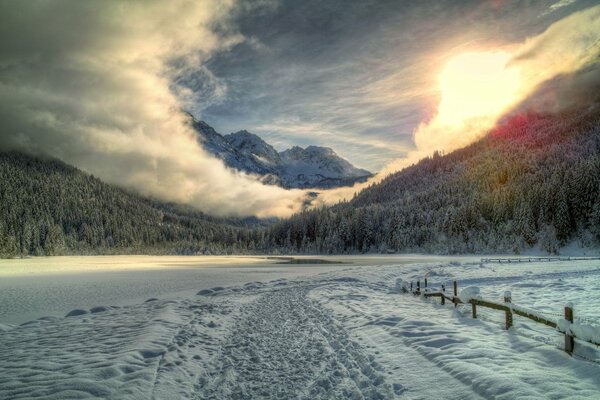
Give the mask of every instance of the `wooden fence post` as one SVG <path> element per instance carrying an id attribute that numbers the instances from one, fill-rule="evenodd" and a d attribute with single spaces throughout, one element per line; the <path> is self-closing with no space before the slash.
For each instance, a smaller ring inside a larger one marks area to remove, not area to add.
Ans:
<path id="1" fill-rule="evenodd" d="M 445 305 L 445 286 L 443 283 L 441 286 L 442 289 L 441 302 L 442 305 Z"/>
<path id="2" fill-rule="evenodd" d="M 505 326 L 507 330 L 511 328 L 513 324 L 513 320 L 512 311 L 508 309 L 505 314 Z M 512 301 L 511 291 L 505 291 L 504 296 L 504 302 L 508 304 L 507 305 L 511 303 Z"/>
<path id="3" fill-rule="evenodd" d="M 417 280 L 416 285 L 416 293 L 419 294 L 420 294 L 420 280 Z"/>
<path id="4" fill-rule="evenodd" d="M 457 297 L 457 281 L 455 281 L 457 280 L 453 281 L 453 287 L 454 297 Z M 456 301 L 452 301 L 454 302 L 455 309 L 456 308 L 458 303 Z"/>
<path id="5" fill-rule="evenodd" d="M 512 327 L 513 323 L 513 321 L 512 312 L 507 310 L 505 313 L 505 326 L 506 330 L 508 330 Z"/>
<path id="6" fill-rule="evenodd" d="M 411 280 L 410 285 L 410 290 L 412 294 L 413 292 L 413 283 Z"/>
<path id="7" fill-rule="evenodd" d="M 428 286 L 428 282 L 427 278 L 424 278 L 424 287 L 427 288 Z"/>
<path id="8" fill-rule="evenodd" d="M 572 355 L 574 348 L 574 337 L 570 333 L 570 326 L 565 333 L 565 350 L 568 354 Z M 565 306 L 564 311 L 565 319 L 571 323 L 573 323 L 574 319 L 573 314 L 573 307 L 571 303 L 569 303 Z"/>
<path id="9" fill-rule="evenodd" d="M 473 319 L 476 319 L 477 318 L 477 314 L 476 305 L 474 301 L 472 299 L 471 301 L 472 309 L 472 313 Z"/>

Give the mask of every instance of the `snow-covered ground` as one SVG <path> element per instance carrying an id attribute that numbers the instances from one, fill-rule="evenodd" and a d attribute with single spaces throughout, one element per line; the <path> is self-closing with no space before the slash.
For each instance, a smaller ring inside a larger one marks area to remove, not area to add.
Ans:
<path id="1" fill-rule="evenodd" d="M 77 262 L 96 266 L 95 272 L 82 273 L 71 258 L 62 260 L 73 267 L 45 266 L 28 277 L 30 266 L 1 263 L 0 332 L 0 399 L 37 398 L 190 399 L 295 398 L 407 399 L 545 398 L 600 398 L 600 358 L 597 347 L 578 344 L 573 358 L 562 351 L 563 335 L 517 316 L 512 330 L 503 330 L 503 313 L 479 307 L 477 320 L 471 319 L 470 308 L 454 307 L 396 292 L 397 277 L 408 281 L 427 276 L 431 286 L 457 279 L 461 288 L 477 285 L 483 298 L 497 300 L 510 289 L 514 303 L 560 319 L 564 303 L 573 302 L 576 316 L 586 323 L 600 325 L 600 261 L 517 264 L 480 264 L 477 258 L 409 257 L 338 257 L 346 264 L 273 264 L 278 260 L 227 259 L 217 266 L 216 260 L 186 258 L 133 260 L 116 267 L 120 259 L 105 259 L 106 267 L 88 257 Z M 15 313 L 31 304 L 41 313 L 45 296 L 47 310 L 55 310 L 52 301 L 59 301 L 62 307 L 80 298 L 67 293 L 72 290 L 90 293 L 91 301 L 81 301 L 70 317 L 50 316 L 18 324 Z M 33 282 L 15 301 L 4 294 L 11 281 L 24 289 L 26 280 Z M 123 278 L 132 286 L 129 297 L 121 286 L 112 291 L 109 286 Z M 61 294 L 52 296 L 49 287 L 62 285 Z M 97 286 L 89 284 L 90 275 L 98 275 Z M 42 284 L 52 276 L 56 282 Z M 47 288 L 36 295 L 34 288 Z M 160 287 L 161 278 L 170 282 Z"/>
<path id="2" fill-rule="evenodd" d="M 229 256 L 138 256 L 42 257 L 26 259 L 0 259 L 0 323 L 21 323 L 47 316 L 63 316 L 71 310 L 77 308 L 90 308 L 100 305 L 127 305 L 140 303 L 149 298 L 192 297 L 200 290 L 217 286 L 241 285 L 254 281 L 266 281 L 277 278 L 305 277 L 351 265 L 373 265 L 435 261 L 444 259 L 436 256 L 374 256 L 361 257 L 348 256 L 338 257 L 297 257 L 301 260 L 328 259 L 342 264 L 286 264 L 285 258 Z"/>

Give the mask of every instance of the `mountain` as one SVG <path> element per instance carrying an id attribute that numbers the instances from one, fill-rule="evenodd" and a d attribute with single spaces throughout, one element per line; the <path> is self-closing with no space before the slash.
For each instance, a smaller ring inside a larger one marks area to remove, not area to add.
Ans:
<path id="1" fill-rule="evenodd" d="M 407 168 L 360 192 L 351 200 L 331 207 L 299 213 L 268 228 L 268 243 L 286 253 L 422 252 L 440 253 L 517 253 L 531 249 L 553 253 L 568 245 L 590 249 L 600 249 L 600 107 L 591 105 L 585 109 L 554 114 L 525 113 L 508 118 L 485 137 L 474 144 L 445 155 L 437 153 Z"/>
<path id="2" fill-rule="evenodd" d="M 207 151 L 223 160 L 228 167 L 249 173 L 259 175 L 264 183 L 279 185 L 286 188 L 327 188 L 343 186 L 350 186 L 356 182 L 363 182 L 373 174 L 366 170 L 357 168 L 339 156 L 330 148 L 314 146 L 303 148 L 296 146 L 282 152 L 277 152 L 273 147 L 258 136 L 245 130 L 240 131 L 223 136 L 203 121 L 199 121 L 190 115 L 190 124 L 198 134 L 198 140 Z"/>
<path id="3" fill-rule="evenodd" d="M 252 155 L 254 159 L 259 161 L 266 166 L 274 166 L 281 163 L 281 159 L 279 153 L 270 145 L 260 138 L 260 137 L 245 130 L 243 130 L 223 136 L 228 144 L 239 152 Z"/>
<path id="4" fill-rule="evenodd" d="M 223 160 L 228 167 L 263 176 L 267 176 L 275 172 L 274 168 L 270 168 L 257 157 L 250 152 L 239 149 L 231 145 L 225 137 L 217 132 L 210 126 L 203 121 L 199 121 L 192 117 L 191 125 L 198 134 L 198 139 L 205 150 Z M 263 142 L 265 146 L 270 146 Z"/>
<path id="5" fill-rule="evenodd" d="M 259 243 L 261 221 L 250 219 L 217 218 L 206 215 L 189 207 L 152 200 L 105 183 L 97 178 L 55 159 L 41 158 L 14 152 L 0 152 L 0 253 L 0 257 L 39 255 L 85 254 L 149 254 L 208 254 L 245 253 L 265 245 Z"/>
<path id="6" fill-rule="evenodd" d="M 294 183 L 299 183 L 298 187 L 328 187 L 349 186 L 356 182 L 365 180 L 372 175 L 369 171 L 357 168 L 344 159 L 338 156 L 331 148 L 314 146 L 309 146 L 304 149 L 295 145 L 294 147 L 279 153 L 281 160 L 281 167 L 282 173 L 280 177 L 286 187 L 294 187 Z"/>

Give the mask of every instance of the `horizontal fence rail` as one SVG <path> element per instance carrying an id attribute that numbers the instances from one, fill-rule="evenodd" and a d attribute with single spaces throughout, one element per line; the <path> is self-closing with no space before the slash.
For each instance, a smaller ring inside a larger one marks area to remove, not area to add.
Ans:
<path id="1" fill-rule="evenodd" d="M 596 260 L 600 260 L 600 257 L 510 257 L 508 258 L 481 258 L 481 263 L 513 263 L 536 262 L 544 262 L 567 261 L 577 261 Z"/>
<path id="2" fill-rule="evenodd" d="M 410 287 L 403 285 L 401 291 L 426 298 L 432 298 L 439 297 L 442 305 L 446 305 L 446 299 L 456 307 L 460 304 L 471 304 L 473 318 L 477 318 L 477 307 L 484 307 L 501 311 L 505 313 L 505 328 L 510 329 L 513 325 L 513 314 L 520 316 L 555 329 L 559 332 L 565 335 L 565 343 L 564 350 L 568 353 L 572 355 L 576 339 L 599 346 L 600 346 L 600 340 L 592 334 L 592 337 L 578 337 L 575 332 L 573 308 L 571 304 L 567 304 L 564 309 L 564 319 L 560 320 L 555 320 L 547 318 L 540 314 L 532 310 L 517 306 L 512 303 L 512 296 L 510 292 L 505 292 L 504 297 L 504 303 L 500 303 L 479 298 L 471 298 L 467 301 L 463 301 L 458 294 L 458 285 L 457 281 L 453 281 L 453 294 L 447 294 L 445 285 L 441 284 L 441 290 L 437 291 L 431 291 L 428 287 L 428 281 L 425 277 L 423 287 L 420 280 L 417 280 L 415 285 L 411 280 Z"/>

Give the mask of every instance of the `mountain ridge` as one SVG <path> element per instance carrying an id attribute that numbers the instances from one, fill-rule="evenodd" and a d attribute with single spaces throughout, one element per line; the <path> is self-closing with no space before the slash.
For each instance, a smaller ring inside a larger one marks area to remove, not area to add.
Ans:
<path id="1" fill-rule="evenodd" d="M 287 188 L 313 188 L 320 189 L 344 186 L 350 186 L 357 182 L 363 182 L 372 176 L 371 172 L 354 166 L 349 162 L 336 154 L 332 148 L 311 145 L 304 148 L 297 146 L 279 152 L 271 145 L 265 141 L 261 137 L 246 130 L 242 130 L 225 135 L 221 135 L 205 122 L 197 119 L 189 113 L 190 124 L 198 135 L 198 140 L 205 150 L 221 159 L 230 168 L 257 175 L 263 183 L 277 185 Z"/>

